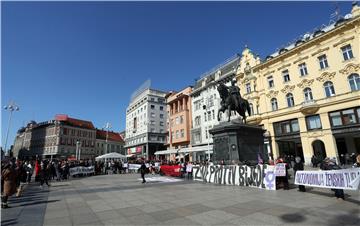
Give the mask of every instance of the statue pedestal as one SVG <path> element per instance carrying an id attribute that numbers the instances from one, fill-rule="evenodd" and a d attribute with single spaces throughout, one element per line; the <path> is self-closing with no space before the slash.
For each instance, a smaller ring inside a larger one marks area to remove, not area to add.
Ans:
<path id="1" fill-rule="evenodd" d="M 265 131 L 259 126 L 243 124 L 241 120 L 233 120 L 230 122 L 222 122 L 218 125 L 214 126 L 209 132 L 213 135 L 213 161 L 218 164 L 222 159 L 227 164 L 232 164 L 234 159 L 235 162 L 243 162 L 247 161 L 251 164 L 256 164 L 258 161 L 258 154 L 260 154 L 263 160 L 267 160 L 268 158 L 267 154 L 264 150 L 264 137 L 263 135 Z"/>

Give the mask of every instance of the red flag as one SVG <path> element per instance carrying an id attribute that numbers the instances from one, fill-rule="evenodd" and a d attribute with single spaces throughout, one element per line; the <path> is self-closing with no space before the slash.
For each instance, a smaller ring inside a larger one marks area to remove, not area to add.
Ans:
<path id="1" fill-rule="evenodd" d="M 36 160 L 35 165 L 35 176 L 37 176 L 38 175 L 40 170 L 40 166 L 38 162 L 38 160 Z"/>

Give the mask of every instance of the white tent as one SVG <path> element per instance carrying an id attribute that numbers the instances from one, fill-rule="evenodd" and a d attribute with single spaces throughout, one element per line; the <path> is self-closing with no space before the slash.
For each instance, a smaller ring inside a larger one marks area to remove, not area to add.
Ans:
<path id="1" fill-rule="evenodd" d="M 99 156 L 94 159 L 97 161 L 105 160 L 105 161 L 109 159 L 110 161 L 110 159 L 119 160 L 117 159 L 122 160 L 126 160 L 127 158 L 126 156 L 115 152 L 111 153 L 110 153 Z"/>

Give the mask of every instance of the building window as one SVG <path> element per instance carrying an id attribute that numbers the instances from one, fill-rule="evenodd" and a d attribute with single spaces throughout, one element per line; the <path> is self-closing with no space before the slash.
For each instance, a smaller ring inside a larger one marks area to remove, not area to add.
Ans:
<path id="1" fill-rule="evenodd" d="M 195 107 L 195 111 L 201 109 L 201 101 L 199 100 L 194 102 Z"/>
<path id="2" fill-rule="evenodd" d="M 151 107 L 151 109 L 155 109 L 155 106 L 154 105 L 150 105 Z"/>
<path id="3" fill-rule="evenodd" d="M 254 115 L 254 113 L 253 104 L 251 103 L 249 104 L 250 110 L 250 115 Z"/>
<path id="4" fill-rule="evenodd" d="M 215 119 L 215 112 L 216 111 L 212 110 L 213 120 Z"/>
<path id="5" fill-rule="evenodd" d="M 181 138 L 185 137 L 184 136 L 184 129 L 181 129 Z"/>
<path id="6" fill-rule="evenodd" d="M 292 120 L 290 120 L 279 122 L 274 123 L 275 136 L 276 135 L 285 135 L 291 133 L 299 132 L 300 131 L 297 118 Z"/>
<path id="7" fill-rule="evenodd" d="M 304 94 L 305 102 L 309 102 L 313 100 L 312 90 L 309 88 L 305 88 L 303 92 L 304 92 Z"/>
<path id="8" fill-rule="evenodd" d="M 312 115 L 314 116 L 310 116 L 306 117 L 307 129 L 310 130 L 321 129 L 322 127 L 320 117 L 319 115 Z"/>
<path id="9" fill-rule="evenodd" d="M 207 115 L 205 111 L 204 116 L 205 123 L 207 120 Z"/>
<path id="10" fill-rule="evenodd" d="M 271 101 L 271 105 L 272 111 L 274 111 L 278 110 L 277 98 L 276 100 L 276 98 L 272 98 Z"/>
<path id="11" fill-rule="evenodd" d="M 269 88 L 273 88 L 274 87 L 274 83 L 273 76 L 271 76 L 267 77 L 267 79 Z"/>
<path id="12" fill-rule="evenodd" d="M 353 58 L 353 54 L 352 49 L 350 44 L 348 45 L 347 45 L 341 48 L 343 55 L 345 61 Z"/>
<path id="13" fill-rule="evenodd" d="M 164 126 L 164 122 L 162 121 L 160 121 L 160 126 Z"/>
<path id="14" fill-rule="evenodd" d="M 201 117 L 200 116 L 196 116 L 198 117 L 195 117 L 195 126 L 200 126 L 201 121 Z"/>
<path id="15" fill-rule="evenodd" d="M 351 89 L 351 91 L 355 91 L 360 90 L 360 78 L 358 74 L 352 73 L 354 74 L 352 74 L 348 77 L 348 81 Z"/>
<path id="16" fill-rule="evenodd" d="M 160 111 L 163 111 L 163 106 L 158 107 L 160 108 Z"/>
<path id="17" fill-rule="evenodd" d="M 155 113 L 153 112 L 151 112 L 151 117 L 154 118 L 155 117 Z"/>
<path id="18" fill-rule="evenodd" d="M 165 117 L 163 116 L 165 115 L 161 114 L 159 115 L 161 119 Z"/>
<path id="19" fill-rule="evenodd" d="M 176 125 L 180 124 L 179 123 L 179 117 L 176 117 L 175 122 Z"/>
<path id="20" fill-rule="evenodd" d="M 308 73 L 307 68 L 305 63 L 300 64 L 298 65 L 299 67 L 300 75 L 303 76 L 307 75 Z"/>
<path id="21" fill-rule="evenodd" d="M 155 101 L 155 99 L 153 98 L 149 99 L 152 101 Z"/>
<path id="22" fill-rule="evenodd" d="M 151 130 L 150 130 L 153 134 L 155 132 L 155 128 L 151 128 Z"/>
<path id="23" fill-rule="evenodd" d="M 246 91 L 248 95 L 251 91 L 251 85 L 252 84 L 248 83 L 246 85 Z"/>
<path id="24" fill-rule="evenodd" d="M 183 116 L 180 116 L 180 124 L 184 123 L 183 122 Z"/>
<path id="25" fill-rule="evenodd" d="M 155 121 L 153 120 L 151 120 L 150 123 L 150 125 L 155 125 Z"/>
<path id="26" fill-rule="evenodd" d="M 293 107 L 294 105 L 294 101 L 293 94 L 292 93 L 288 93 L 286 96 L 287 104 L 288 107 Z"/>
<path id="27" fill-rule="evenodd" d="M 318 57 L 318 58 L 320 66 L 320 69 L 324 69 L 328 67 L 329 67 L 329 65 L 325 54 Z"/>
<path id="28" fill-rule="evenodd" d="M 208 121 L 211 121 L 211 111 L 209 111 L 208 114 Z"/>
<path id="29" fill-rule="evenodd" d="M 180 138 L 179 137 L 179 130 L 176 130 L 176 139 Z"/>
<path id="30" fill-rule="evenodd" d="M 284 82 L 289 82 L 290 81 L 290 77 L 289 72 L 288 70 L 284 70 L 282 73 Z"/>
<path id="31" fill-rule="evenodd" d="M 326 82 L 325 82 L 323 86 L 324 86 L 326 97 L 330 97 L 335 95 L 335 92 L 334 87 L 332 82 L 328 81 Z"/>
<path id="32" fill-rule="evenodd" d="M 195 142 L 196 143 L 200 142 L 200 134 L 199 133 L 195 133 L 195 137 L 194 135 L 195 139 L 194 138 Z"/>
<path id="33" fill-rule="evenodd" d="M 360 108 L 356 108 L 351 109 L 348 109 L 340 111 L 334 112 L 329 113 L 330 121 L 331 121 L 331 125 L 335 127 L 337 126 L 348 125 L 359 123 L 360 123 Z"/>

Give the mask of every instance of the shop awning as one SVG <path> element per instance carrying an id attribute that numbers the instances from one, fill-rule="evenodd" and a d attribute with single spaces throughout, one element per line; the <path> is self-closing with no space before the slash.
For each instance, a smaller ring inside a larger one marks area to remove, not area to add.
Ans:
<path id="1" fill-rule="evenodd" d="M 179 149 L 169 149 L 167 150 L 163 150 L 155 152 L 155 155 L 164 155 L 171 154 L 175 154 L 177 153 Z"/>
<path id="2" fill-rule="evenodd" d="M 183 153 L 198 152 L 205 151 L 206 153 L 209 149 L 210 153 L 214 152 L 212 151 L 213 149 L 213 145 L 204 145 L 202 146 L 198 146 L 185 148 L 181 148 L 179 151 L 179 153 Z"/>

